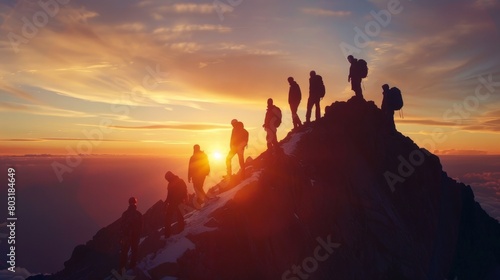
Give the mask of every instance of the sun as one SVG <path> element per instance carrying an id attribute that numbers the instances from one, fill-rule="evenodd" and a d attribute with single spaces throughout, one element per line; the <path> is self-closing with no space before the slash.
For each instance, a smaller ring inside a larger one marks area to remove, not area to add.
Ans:
<path id="1" fill-rule="evenodd" d="M 215 151 L 211 154 L 211 158 L 216 161 L 218 161 L 222 160 L 223 157 L 221 152 L 217 151 Z"/>

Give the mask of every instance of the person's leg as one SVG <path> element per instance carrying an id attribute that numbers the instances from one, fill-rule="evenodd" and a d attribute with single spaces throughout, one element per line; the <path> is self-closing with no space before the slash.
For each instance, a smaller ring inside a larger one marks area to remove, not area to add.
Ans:
<path id="1" fill-rule="evenodd" d="M 231 163 L 232 159 L 236 153 L 233 149 L 231 149 L 228 154 L 226 158 L 227 175 L 229 176 L 232 175 L 232 165 Z"/>
<path id="2" fill-rule="evenodd" d="M 307 107 L 306 118 L 306 122 L 310 122 L 311 112 L 312 108 L 314 104 L 313 100 L 310 98 L 308 98 Z"/>
<path id="3" fill-rule="evenodd" d="M 272 132 L 270 128 L 266 127 L 265 129 L 266 133 L 266 141 L 268 150 L 272 148 L 272 143 L 273 139 Z"/>
<path id="4" fill-rule="evenodd" d="M 319 99 L 315 102 L 316 112 L 315 119 L 318 120 L 321 118 L 320 100 Z"/>
<path id="5" fill-rule="evenodd" d="M 299 104 L 297 103 L 295 104 L 290 104 L 290 106 L 292 114 L 292 119 L 294 127 L 294 128 L 298 127 L 302 124 L 300 119 L 297 113 L 298 107 Z"/>
<path id="6" fill-rule="evenodd" d="M 137 261 L 138 255 L 139 237 L 135 237 L 137 238 L 133 238 L 131 242 L 131 253 L 130 268 L 135 268 Z"/>
<path id="7" fill-rule="evenodd" d="M 177 203 L 175 209 L 176 207 L 176 211 L 177 219 L 180 231 L 183 231 L 185 226 L 185 222 L 184 217 L 181 210 L 180 209 L 179 204 L 181 203 Z"/>
<path id="8" fill-rule="evenodd" d="M 120 259 L 119 268 L 120 274 L 122 270 L 126 268 L 126 266 L 128 258 L 128 254 L 130 246 L 130 242 L 128 237 L 121 240 L 121 244 Z"/>
<path id="9" fill-rule="evenodd" d="M 172 219 L 174 214 L 177 209 L 178 208 L 174 206 L 173 203 L 169 203 L 167 207 L 166 206 L 165 223 L 165 229 L 164 234 L 165 238 L 166 238 L 170 237 L 171 233 L 171 227 Z"/>
<path id="10" fill-rule="evenodd" d="M 237 153 L 238 154 L 238 158 L 241 172 L 242 175 L 244 175 L 245 169 L 244 152 L 244 147 L 242 148 L 240 148 Z"/>
<path id="11" fill-rule="evenodd" d="M 206 176 L 196 176 L 192 178 L 193 183 L 193 187 L 195 191 L 197 199 L 200 204 L 204 202 L 206 198 L 206 196 L 203 189 L 203 185 L 205 177 Z"/>
<path id="12" fill-rule="evenodd" d="M 202 176 L 201 178 L 200 176 L 200 192 L 202 196 L 203 201 L 205 201 L 207 198 L 206 191 L 205 193 L 204 186 L 204 182 L 206 178 L 206 176 Z"/>
<path id="13" fill-rule="evenodd" d="M 361 79 L 358 79 L 356 78 L 351 80 L 352 82 L 352 88 L 354 91 L 356 96 L 360 99 L 364 99 L 362 94 L 361 83 Z"/>
<path id="14" fill-rule="evenodd" d="M 272 134 L 272 143 L 274 148 L 277 148 L 278 147 L 277 134 L 277 127 L 273 127 L 271 128 Z"/>

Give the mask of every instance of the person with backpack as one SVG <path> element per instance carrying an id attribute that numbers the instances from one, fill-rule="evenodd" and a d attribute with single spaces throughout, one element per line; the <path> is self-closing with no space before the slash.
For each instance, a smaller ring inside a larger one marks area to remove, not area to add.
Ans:
<path id="1" fill-rule="evenodd" d="M 201 152 L 200 146 L 197 144 L 193 146 L 193 155 L 190 157 L 188 169 L 188 183 L 192 181 L 194 190 L 196 194 L 197 200 L 197 204 L 200 205 L 204 203 L 207 197 L 203 187 L 206 176 L 208 176 L 210 172 L 210 167 L 207 155 L 202 151 Z"/>
<path id="2" fill-rule="evenodd" d="M 350 66 L 348 78 L 348 82 L 351 82 L 351 89 L 355 92 L 355 96 L 359 98 L 360 100 L 364 100 L 361 85 L 362 79 L 367 77 L 368 71 L 366 60 L 360 59 L 359 60 L 350 55 L 347 58 L 351 65 Z"/>
<path id="3" fill-rule="evenodd" d="M 166 212 L 165 217 L 165 228 L 164 235 L 165 239 L 171 236 L 171 224 L 175 215 L 181 232 L 185 228 L 185 223 L 184 218 L 179 206 L 187 199 L 187 187 L 184 181 L 176 175 L 169 171 L 165 173 L 165 178 L 168 182 L 168 194 L 165 203 Z"/>
<path id="4" fill-rule="evenodd" d="M 321 76 L 316 74 L 314 70 L 310 72 L 309 85 L 309 96 L 307 104 L 306 119 L 306 123 L 310 122 L 312 107 L 316 106 L 315 117 L 316 120 L 320 119 L 321 115 L 320 106 L 320 100 L 324 97 L 325 93 L 325 87 Z"/>
<path id="5" fill-rule="evenodd" d="M 289 91 L 288 99 L 288 103 L 289 103 L 292 115 L 292 120 L 294 128 L 301 127 L 302 123 L 297 113 L 298 107 L 300 103 L 301 99 L 301 90 L 298 84 L 294 79 L 293 77 L 288 77 L 288 81 L 290 86 Z"/>
<path id="6" fill-rule="evenodd" d="M 279 149 L 277 138 L 277 129 L 280 125 L 282 120 L 282 114 L 280 108 L 279 108 L 273 104 L 273 99 L 269 98 L 267 101 L 267 108 L 264 122 L 263 126 L 267 133 L 266 137 L 267 145 L 268 150 L 275 150 Z"/>
<path id="7" fill-rule="evenodd" d="M 239 162 L 241 175 L 244 176 L 245 169 L 244 166 L 244 150 L 248 143 L 249 135 L 248 131 L 244 127 L 243 123 L 235 119 L 230 122 L 233 127 L 231 135 L 230 144 L 230 150 L 226 158 L 227 175 L 228 177 L 232 176 L 232 159 L 237 153 Z"/>
<path id="8" fill-rule="evenodd" d="M 382 85 L 383 93 L 382 91 L 383 97 L 381 109 L 386 117 L 387 121 L 392 129 L 395 130 L 394 113 L 395 110 L 399 110 L 403 107 L 403 102 L 401 92 L 397 87 L 391 87 L 387 84 Z"/>
<path id="9" fill-rule="evenodd" d="M 121 217 L 120 234 L 120 243 L 121 247 L 120 258 L 120 272 L 125 269 L 127 265 L 129 249 L 131 252 L 131 256 L 129 266 L 131 269 L 135 268 L 137 260 L 138 254 L 138 249 L 141 232 L 142 232 L 143 220 L 142 214 L 137 209 L 137 200 L 134 196 L 129 199 L 129 205 L 127 210 L 123 213 Z"/>

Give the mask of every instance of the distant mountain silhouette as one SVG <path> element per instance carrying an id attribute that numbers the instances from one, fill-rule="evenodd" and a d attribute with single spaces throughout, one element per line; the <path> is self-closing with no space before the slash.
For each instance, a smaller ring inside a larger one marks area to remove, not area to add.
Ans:
<path id="1" fill-rule="evenodd" d="M 420 148 L 409 138 L 393 130 L 381 111 L 374 103 L 354 100 L 337 102 L 327 107 L 325 117 L 291 132 L 279 143 L 285 154 L 278 156 L 264 154 L 253 160 L 247 171 L 249 177 L 201 210 L 186 218 L 187 225 L 183 232 L 173 236 L 165 242 L 160 240 L 163 223 L 163 209 L 161 200 L 144 213 L 144 239 L 140 246 L 138 272 L 134 279 L 160 279 L 169 276 L 185 279 L 447 279 L 500 279 L 500 224 L 486 214 L 475 200 L 471 188 L 450 178 L 443 171 L 438 157 Z M 75 247 L 72 256 L 65 264 L 65 269 L 54 274 L 27 278 L 56 280 L 71 279 L 114 279 L 111 271 L 118 266 L 118 220 L 98 232 L 87 244 Z"/>

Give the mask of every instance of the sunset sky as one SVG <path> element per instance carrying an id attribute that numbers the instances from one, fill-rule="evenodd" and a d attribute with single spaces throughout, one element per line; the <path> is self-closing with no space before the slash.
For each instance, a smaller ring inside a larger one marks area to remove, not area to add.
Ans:
<path id="1" fill-rule="evenodd" d="M 304 119 L 310 69 L 323 76 L 327 90 L 322 106 L 349 99 L 353 94 L 347 81 L 348 63 L 345 58 L 348 54 L 367 59 L 370 71 L 364 82 L 365 98 L 381 105 L 381 85 L 387 83 L 402 90 L 405 103 L 402 120 L 396 112 L 396 125 L 398 130 L 429 150 L 442 154 L 500 154 L 500 2 L 492 0 L 444 1 L 418 0 L 323 1 L 315 0 L 220 0 L 189 1 L 76 0 L 0 1 L 0 120 L 0 155 L 91 153 L 96 154 L 133 154 L 185 156 L 191 153 L 193 144 L 198 143 L 208 153 L 227 154 L 232 118 L 243 121 L 250 134 L 248 155 L 256 156 L 265 149 L 265 133 L 262 128 L 267 98 L 272 97 L 285 114 L 278 135 L 281 140 L 292 127 L 287 100 L 287 76 L 294 76 L 301 87 L 303 96 L 299 116 Z"/>

